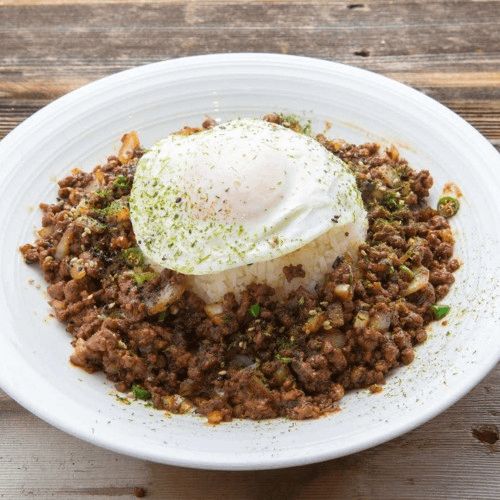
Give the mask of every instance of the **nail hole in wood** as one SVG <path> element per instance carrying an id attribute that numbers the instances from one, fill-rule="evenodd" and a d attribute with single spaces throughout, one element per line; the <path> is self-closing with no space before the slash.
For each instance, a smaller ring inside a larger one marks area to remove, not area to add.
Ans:
<path id="1" fill-rule="evenodd" d="M 360 56 L 363 57 L 367 57 L 371 54 L 370 53 L 368 50 L 362 49 L 364 50 L 356 51 L 355 50 L 354 55 Z"/>
<path id="2" fill-rule="evenodd" d="M 498 441 L 499 437 L 499 432 L 497 427 L 493 425 L 483 425 L 481 426 L 477 426 L 472 429 L 472 433 L 474 437 L 483 443 L 493 445 Z"/>

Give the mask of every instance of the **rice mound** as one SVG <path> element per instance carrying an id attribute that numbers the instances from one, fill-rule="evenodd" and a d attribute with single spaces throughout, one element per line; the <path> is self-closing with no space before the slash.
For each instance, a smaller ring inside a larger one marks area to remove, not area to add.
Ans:
<path id="1" fill-rule="evenodd" d="M 367 225 L 366 219 L 362 218 L 341 227 L 334 227 L 302 247 L 292 252 L 271 260 L 238 267 L 214 274 L 186 276 L 188 288 L 197 294 L 208 304 L 220 301 L 226 293 L 233 292 L 237 299 L 246 286 L 252 283 L 264 283 L 274 288 L 278 298 L 284 298 L 300 285 L 313 293 L 317 284 L 322 284 L 325 275 L 331 270 L 332 264 L 337 257 L 347 254 L 356 260 L 358 246 L 365 241 Z M 288 282 L 283 272 L 285 266 L 301 264 L 305 273 L 305 278 L 295 278 Z"/>

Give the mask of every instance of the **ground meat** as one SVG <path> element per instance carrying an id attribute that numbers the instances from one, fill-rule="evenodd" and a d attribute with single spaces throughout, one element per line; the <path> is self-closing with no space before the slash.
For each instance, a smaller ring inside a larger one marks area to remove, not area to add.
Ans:
<path id="1" fill-rule="evenodd" d="M 159 272 L 146 264 L 136 242 L 127 207 L 137 160 L 143 155 L 135 135 L 124 135 L 122 151 L 89 173 L 76 170 L 60 181 L 56 204 L 42 204 L 42 226 L 37 241 L 20 247 L 26 263 L 39 265 L 48 285 L 48 294 L 55 315 L 73 336 L 72 363 L 90 372 L 103 371 L 119 391 L 150 400 L 154 407 L 172 412 L 197 411 L 214 424 L 237 418 L 256 419 L 286 417 L 293 419 L 315 418 L 339 409 L 339 401 L 347 390 L 366 387 L 377 393 L 391 369 L 413 362 L 415 346 L 427 339 L 425 326 L 435 319 L 431 307 L 447 294 L 460 263 L 453 256 L 453 238 L 448 221 L 425 203 L 433 182 L 429 171 L 414 172 L 394 148 L 383 149 L 373 143 L 358 146 L 317 135 L 317 140 L 347 164 L 355 175 L 368 215 L 369 227 L 366 243 L 360 246 L 357 261 L 339 255 L 314 294 L 299 286 L 286 298 L 278 300 L 272 287 L 257 283 L 249 284 L 238 299 L 231 293 L 225 295 L 215 309 L 208 309 L 202 299 L 185 288 L 183 276 L 168 270 Z M 295 120 L 271 114 L 265 118 L 301 133 L 306 130 Z M 288 282 L 305 275 L 301 265 L 282 269 Z M 180 133 L 189 134 L 213 127 L 215 122 L 208 118 L 200 128 L 185 128 Z"/>
<path id="2" fill-rule="evenodd" d="M 302 263 L 298 265 L 292 265 L 286 266 L 283 268 L 283 272 L 288 282 L 290 282 L 295 278 L 297 277 L 302 278 L 306 276 L 306 274 L 302 267 Z"/>

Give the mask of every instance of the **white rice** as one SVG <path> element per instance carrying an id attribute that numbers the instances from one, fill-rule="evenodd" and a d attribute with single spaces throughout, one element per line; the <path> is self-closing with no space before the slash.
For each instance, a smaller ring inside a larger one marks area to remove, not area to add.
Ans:
<path id="1" fill-rule="evenodd" d="M 333 228 L 314 240 L 295 251 L 269 261 L 260 262 L 209 275 L 191 275 L 187 277 L 188 287 L 196 293 L 208 303 L 214 303 L 218 301 L 228 292 L 234 292 L 237 298 L 249 283 L 265 283 L 274 288 L 278 297 L 285 297 L 300 285 L 312 292 L 317 284 L 322 284 L 325 276 L 331 269 L 336 258 L 348 254 L 355 260 L 357 253 L 358 246 L 366 240 L 366 219 L 362 218 L 348 225 Z M 287 281 L 283 271 L 284 266 L 301 264 L 305 274 L 305 278 L 294 278 L 291 282 Z"/>

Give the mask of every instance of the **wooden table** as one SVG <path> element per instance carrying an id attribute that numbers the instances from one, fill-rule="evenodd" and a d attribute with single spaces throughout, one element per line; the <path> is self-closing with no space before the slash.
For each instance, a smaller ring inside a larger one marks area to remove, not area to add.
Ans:
<path id="1" fill-rule="evenodd" d="M 29 116 L 54 99 L 86 83 L 118 71 L 151 62 L 188 55 L 224 52 L 272 52 L 303 55 L 342 62 L 383 74 L 415 87 L 446 105 L 474 125 L 500 150 L 500 1 L 415 0 L 301 1 L 205 0 L 164 1 L 126 0 L 0 0 L 0 138 Z M 145 497 L 170 500 L 217 499 L 432 499 L 499 499 L 500 491 L 500 364 L 479 386 L 449 410 L 409 434 L 369 450 L 340 459 L 292 469 L 255 472 L 232 472 L 201 471 L 158 465 L 118 455 L 77 440 L 39 420 L 0 391 L 0 498 L 15 499 L 28 497 L 73 499 Z"/>

